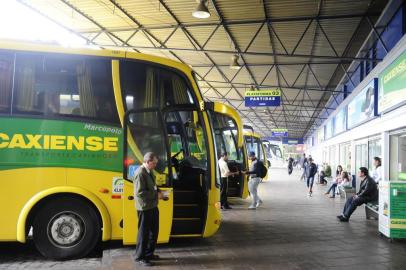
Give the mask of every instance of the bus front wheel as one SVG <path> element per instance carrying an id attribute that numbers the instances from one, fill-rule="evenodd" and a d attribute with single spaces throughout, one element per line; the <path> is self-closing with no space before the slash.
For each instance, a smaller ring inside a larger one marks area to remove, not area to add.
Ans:
<path id="1" fill-rule="evenodd" d="M 91 251 L 92 251 L 100 239 L 101 233 L 101 227 L 98 216 L 94 208 L 83 200 L 76 198 L 59 198 L 47 203 L 39 210 L 33 222 L 33 234 L 34 242 L 37 248 L 42 255 L 48 258 L 60 260 L 84 257 Z"/>

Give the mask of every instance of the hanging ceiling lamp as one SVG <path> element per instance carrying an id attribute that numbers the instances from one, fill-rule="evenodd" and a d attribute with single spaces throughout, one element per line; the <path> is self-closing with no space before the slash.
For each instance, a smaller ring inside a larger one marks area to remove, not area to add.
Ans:
<path id="1" fill-rule="evenodd" d="M 236 53 L 236 55 L 233 55 L 232 58 L 230 65 L 231 70 L 232 69 L 236 69 L 237 70 L 241 68 L 241 67 L 238 62 L 239 57 Z"/>
<path id="2" fill-rule="evenodd" d="M 201 19 L 209 18 L 211 14 L 210 13 L 206 5 L 207 0 L 198 0 L 197 2 L 199 3 L 196 8 L 192 13 L 193 17 Z"/>

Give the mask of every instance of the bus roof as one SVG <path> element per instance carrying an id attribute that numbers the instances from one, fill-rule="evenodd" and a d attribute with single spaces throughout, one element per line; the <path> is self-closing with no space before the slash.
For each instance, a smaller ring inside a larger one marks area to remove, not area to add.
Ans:
<path id="1" fill-rule="evenodd" d="M 261 139 L 261 136 L 257 133 L 250 131 L 244 130 L 244 133 L 243 131 L 244 136 L 251 136 L 255 138 Z"/>

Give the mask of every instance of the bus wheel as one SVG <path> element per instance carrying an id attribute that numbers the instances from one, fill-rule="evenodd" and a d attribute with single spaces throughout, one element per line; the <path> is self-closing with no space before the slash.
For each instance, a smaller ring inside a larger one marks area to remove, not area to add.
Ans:
<path id="1" fill-rule="evenodd" d="M 101 227 L 98 216 L 93 207 L 84 201 L 76 198 L 58 198 L 48 203 L 41 208 L 37 214 L 33 222 L 33 234 L 34 242 L 37 248 L 42 255 L 48 258 L 60 260 L 65 259 L 69 259 L 83 257 L 93 250 L 100 239 L 101 233 Z"/>

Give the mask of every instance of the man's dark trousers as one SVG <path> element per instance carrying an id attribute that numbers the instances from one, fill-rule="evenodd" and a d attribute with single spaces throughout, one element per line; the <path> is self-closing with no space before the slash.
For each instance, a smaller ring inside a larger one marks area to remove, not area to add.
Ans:
<path id="1" fill-rule="evenodd" d="M 349 198 L 348 198 L 345 204 L 343 212 L 344 216 L 349 219 L 350 217 L 357 207 L 367 202 L 364 198 L 360 197 L 351 197 Z"/>
<path id="2" fill-rule="evenodd" d="M 227 198 L 228 186 L 228 179 L 226 176 L 225 178 L 221 178 L 221 185 L 220 190 L 221 194 L 220 203 L 221 201 L 221 206 L 227 206 L 228 204 Z"/>
<path id="3" fill-rule="evenodd" d="M 158 236 L 159 228 L 159 211 L 157 207 L 143 211 L 138 211 L 138 235 L 137 240 L 136 251 L 135 256 L 136 260 L 140 260 L 147 259 L 153 255 L 156 245 Z"/>

